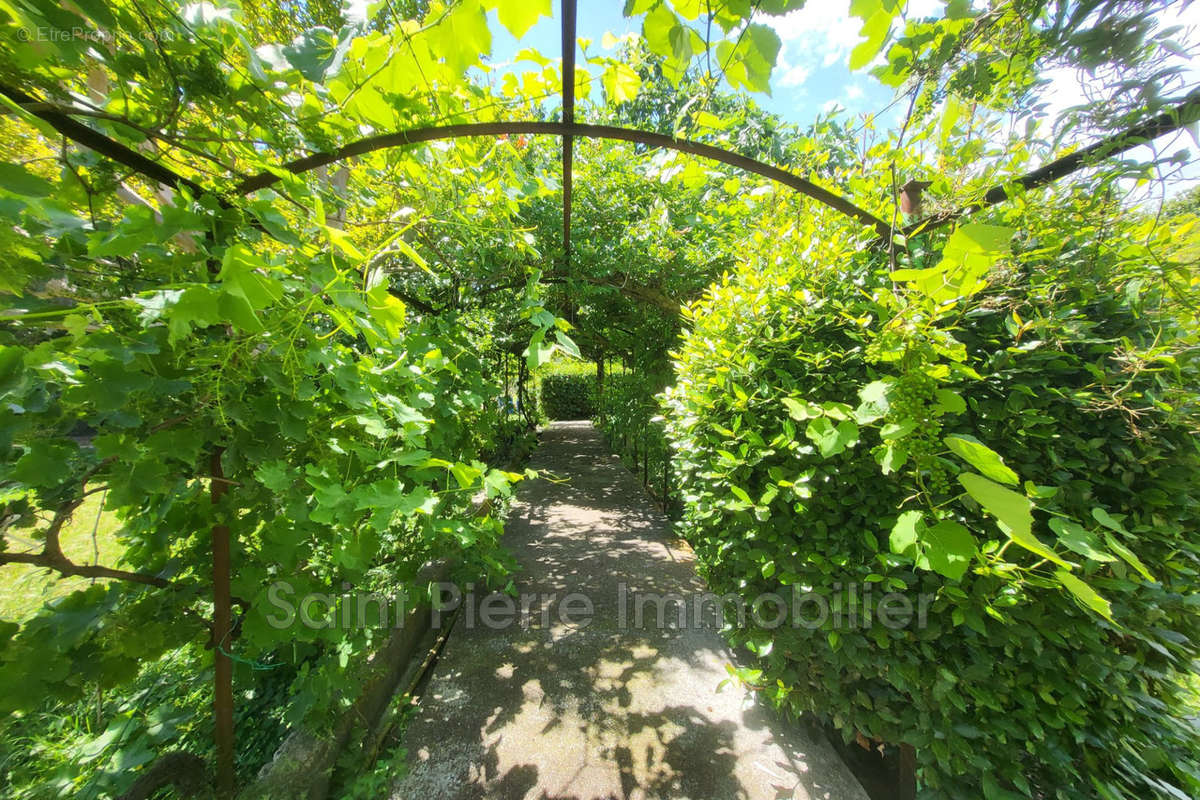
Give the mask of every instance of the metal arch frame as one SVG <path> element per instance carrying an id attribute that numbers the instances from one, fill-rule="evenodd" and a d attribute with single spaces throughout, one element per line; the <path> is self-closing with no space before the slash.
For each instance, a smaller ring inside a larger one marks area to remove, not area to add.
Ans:
<path id="1" fill-rule="evenodd" d="M 880 237 L 891 237 L 893 230 L 888 223 L 831 191 L 788 171 L 712 145 L 624 127 L 575 123 L 575 84 L 577 0 L 562 0 L 561 39 L 562 67 L 561 72 L 562 118 L 560 122 L 504 121 L 415 128 L 366 138 L 343 146 L 331 152 L 316 154 L 284 164 L 281 168 L 295 175 L 349 158 L 384 149 L 438 140 L 485 136 L 554 134 L 562 138 L 562 233 L 563 265 L 569 270 L 571 262 L 571 235 L 574 139 L 578 137 L 626 141 L 679 151 L 727 164 L 785 185 L 873 228 Z M 278 174 L 265 172 L 242 181 L 235 189 L 239 195 L 269 187 L 281 179 Z"/>
<path id="2" fill-rule="evenodd" d="M 838 195 L 798 175 L 742 155 L 700 142 L 675 138 L 662 134 L 615 126 L 549 121 L 497 121 L 416 128 L 365 138 L 328 152 L 315 154 L 283 164 L 280 168 L 293 174 L 299 174 L 349 158 L 381 150 L 439 140 L 506 135 L 548 135 L 624 141 L 675 150 L 727 164 L 770 179 L 833 208 L 875 229 L 882 235 L 890 234 L 890 225 Z M 234 194 L 245 194 L 274 185 L 282 179 L 276 172 L 264 172 L 244 180 L 234 187 Z"/>
<path id="3" fill-rule="evenodd" d="M 842 197 L 786 170 L 710 145 L 651 132 L 613 126 L 557 122 L 500 121 L 417 128 L 361 139 L 330 152 L 315 154 L 280 165 L 284 171 L 299 174 L 344 159 L 392 147 L 459 138 L 507 135 L 553 135 L 626 141 L 671 149 L 716 161 L 774 180 L 864 223 L 885 236 L 891 236 L 891 226 Z M 1028 190 L 1052 183 L 1098 161 L 1111 158 L 1154 139 L 1175 132 L 1200 120 L 1200 89 L 1196 89 L 1174 106 L 1156 117 L 1048 163 L 1024 175 L 1003 181 L 990 189 L 980 202 L 943 216 L 927 218 L 902 230 L 907 234 L 925 232 L 1008 199 L 1008 189 L 1016 184 Z M 70 118 L 69 112 L 47 109 L 46 104 L 12 86 L 0 83 L 0 93 L 21 109 L 52 125 L 62 135 L 165 186 L 189 189 L 195 197 L 209 193 L 228 207 L 230 196 L 198 184 L 101 133 Z M 274 172 L 265 172 L 242 180 L 232 191 L 236 196 L 272 186 L 282 179 Z"/>
<path id="4" fill-rule="evenodd" d="M 991 188 L 978 203 L 895 230 L 891 225 L 839 195 L 787 170 L 711 145 L 630 128 L 574 123 L 574 79 L 576 0 L 563 0 L 563 120 L 558 122 L 502 121 L 414 128 L 365 138 L 345 145 L 333 151 L 315 154 L 280 165 L 282 170 L 296 175 L 334 162 L 388 148 L 408 146 L 431 141 L 484 136 L 519 135 L 555 135 L 563 137 L 563 239 L 565 264 L 569 264 L 572 181 L 573 139 L 577 137 L 626 141 L 674 150 L 720 162 L 769 179 L 789 187 L 873 228 L 882 239 L 889 239 L 897 232 L 907 235 L 929 231 L 1007 199 L 1010 188 L 1016 185 L 1028 190 L 1054 182 L 1093 163 L 1116 155 L 1200 120 L 1200 89 L 1194 89 L 1179 103 L 1151 119 Z M 195 196 L 210 194 L 225 208 L 233 206 L 228 195 L 200 184 L 73 119 L 69 109 L 49 107 L 15 86 L 0 83 L 0 92 L 10 104 L 43 120 L 65 137 L 130 168 L 163 185 L 187 189 Z M 282 180 L 276 172 L 265 172 L 244 179 L 234 187 L 233 195 L 243 195 L 271 186 Z"/>
<path id="5" fill-rule="evenodd" d="M 562 118 L 559 122 L 506 121 L 415 128 L 366 138 L 343 146 L 331 152 L 316 154 L 284 164 L 282 169 L 298 174 L 345 159 L 384 149 L 438 140 L 485 136 L 549 134 L 562 137 L 562 157 L 563 216 L 562 229 L 563 264 L 569 269 L 571 261 L 571 227 L 573 192 L 574 137 L 619 140 L 671 149 L 721 162 L 778 182 L 860 221 L 885 237 L 892 235 L 892 227 L 886 222 L 842 197 L 806 179 L 785 170 L 715 146 L 635 129 L 615 126 L 580 124 L 575 122 L 575 84 L 577 0 L 563 0 L 561 26 L 562 74 L 561 78 Z M 281 178 L 275 173 L 262 173 L 242 181 L 235 189 L 239 195 L 274 185 Z"/>

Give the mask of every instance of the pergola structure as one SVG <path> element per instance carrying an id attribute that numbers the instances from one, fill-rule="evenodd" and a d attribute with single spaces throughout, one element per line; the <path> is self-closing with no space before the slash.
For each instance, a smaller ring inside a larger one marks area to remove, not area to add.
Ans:
<path id="1" fill-rule="evenodd" d="M 563 0 L 561 27 L 562 61 L 562 121 L 503 121 L 411 128 L 363 138 L 334 149 L 280 164 L 280 168 L 295 175 L 375 151 L 440 140 L 507 135 L 553 135 L 562 137 L 562 247 L 564 264 L 570 265 L 574 141 L 575 137 L 625 141 L 699 156 L 768 178 L 859 221 L 887 240 L 898 232 L 907 235 L 940 227 L 958 218 L 1006 200 L 1012 187 L 1030 190 L 1055 181 L 1096 162 L 1114 156 L 1200 121 L 1200 89 L 1193 90 L 1183 101 L 1154 118 L 1078 150 L 1019 177 L 991 187 L 978 202 L 952 212 L 926 218 L 899 229 L 833 191 L 785 169 L 713 145 L 627 127 L 576 123 L 575 118 L 575 71 L 577 0 Z M 19 88 L 0 83 L 0 93 L 21 109 L 42 119 L 65 137 L 107 157 L 160 184 L 176 189 L 186 187 L 195 196 L 211 194 L 224 206 L 233 207 L 235 197 L 270 187 L 282 179 L 272 170 L 243 179 L 226 192 L 201 185 L 73 118 L 88 116 L 86 109 L 71 109 L 36 99 Z"/>
<path id="2" fill-rule="evenodd" d="M 578 137 L 626 141 L 700 156 L 773 180 L 854 219 L 873 230 L 880 241 L 891 242 L 896 234 L 909 235 L 938 228 L 956 219 L 1007 199 L 1013 186 L 1029 190 L 1051 183 L 1080 169 L 1200 121 L 1200 90 L 1193 91 L 1181 102 L 1156 117 L 989 189 L 978 202 L 898 229 L 840 195 L 790 171 L 712 145 L 626 127 L 576 123 L 575 118 L 575 69 L 577 0 L 562 1 L 562 113 L 560 122 L 505 121 L 412 128 L 363 138 L 327 152 L 317 153 L 279 165 L 282 171 L 297 174 L 384 149 L 459 138 L 526 134 L 559 136 L 562 140 L 562 254 L 564 266 L 570 267 L 574 140 Z M 225 208 L 235 207 L 238 197 L 270 187 L 281 180 L 277 172 L 266 172 L 244 179 L 225 190 L 201 185 L 79 121 L 90 116 L 88 109 L 64 106 L 33 97 L 23 89 L 0 83 L 0 93 L 14 106 L 37 117 L 67 139 L 104 156 L 161 185 L 176 189 L 186 188 L 193 196 L 211 195 Z M 233 618 L 230 591 L 230 531 L 224 525 L 213 527 L 213 634 L 215 667 L 214 692 L 219 787 L 223 794 L 233 787 L 233 735 L 232 661 L 219 645 Z M 214 503 L 224 490 L 219 449 L 211 457 Z M 210 260 L 210 271 L 215 275 L 218 265 Z"/>

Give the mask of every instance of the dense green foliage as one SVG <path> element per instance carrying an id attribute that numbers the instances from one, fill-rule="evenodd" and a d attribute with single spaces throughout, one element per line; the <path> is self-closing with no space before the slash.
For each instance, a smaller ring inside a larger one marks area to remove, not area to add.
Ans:
<path id="1" fill-rule="evenodd" d="M 596 413 L 597 371 L 595 365 L 580 364 L 568 366 L 556 366 L 538 377 L 539 409 L 550 420 L 579 420 L 592 418 Z"/>
<path id="2" fill-rule="evenodd" d="M 606 380 L 599 402 L 600 410 L 597 422 L 612 449 L 621 457 L 623 462 L 643 483 L 649 493 L 657 498 L 667 507 L 671 502 L 670 454 L 657 395 L 670 379 L 670 374 L 618 373 Z"/>
<path id="3" fill-rule="evenodd" d="M 684 528 L 717 592 L 814 592 L 848 615 L 850 593 L 898 591 L 916 610 L 928 595 L 927 619 L 896 628 L 880 617 L 808 627 L 790 613 L 783 627 L 732 629 L 729 636 L 762 656 L 760 667 L 741 675 L 781 704 L 832 719 L 846 734 L 915 745 L 928 797 L 1009 796 L 1134 798 L 1192 796 L 1198 791 L 1196 730 L 1186 720 L 1180 682 L 1197 655 L 1200 480 L 1195 332 L 1172 287 L 1184 264 L 1148 259 L 1170 236 L 1080 193 L 1051 208 L 1034 202 L 1005 216 L 1010 227 L 960 226 L 939 256 L 914 243 L 911 266 L 889 271 L 885 254 L 864 252 L 750 261 L 691 309 L 692 326 L 678 354 L 678 383 L 667 394 L 668 425 L 685 506 Z"/>
<path id="4" fill-rule="evenodd" d="M 507 569 L 496 542 L 501 528 L 495 516 L 477 517 L 472 496 L 505 494 L 515 475 L 488 468 L 478 457 L 496 431 L 495 390 L 481 379 L 479 361 L 457 327 L 447 320 L 405 321 L 403 305 L 377 284 L 364 287 L 328 256 L 307 264 L 303 276 L 239 243 L 223 248 L 220 283 L 189 281 L 180 273 L 170 288 L 89 309 L 64 323 L 68 333 L 33 343 L 10 336 L 4 350 L 6 515 L 37 526 L 34 509 L 53 509 L 53 519 L 37 533 L 54 556 L 58 528 L 88 492 L 105 487 L 108 505 L 124 522 L 121 578 L 153 585 L 134 590 L 98 585 L 72 596 L 20 627 L 5 623 L 3 710 L 35 710 L 47 696 L 64 702 L 121 685 L 143 662 L 187 645 L 202 645 L 209 633 L 198 611 L 209 576 L 204 568 L 211 526 L 226 523 L 236 537 L 233 592 L 248 610 L 219 646 L 250 664 L 299 670 L 293 691 L 308 700 L 292 704 L 294 721 L 353 688 L 353 677 L 336 658 L 310 663 L 313 654 L 333 645 L 344 655 L 370 647 L 379 630 L 294 626 L 278 631 L 266 619 L 277 611 L 267 598 L 271 582 L 286 578 L 297 596 L 347 586 L 388 595 L 411 588 L 418 569 L 430 558 L 459 558 L 473 575 L 502 576 Z M 228 487 L 217 503 L 209 495 L 214 479 Z M 234 327 L 214 326 L 224 308 Z M 250 687 L 262 682 L 252 671 L 244 671 Z"/>
<path id="5" fill-rule="evenodd" d="M 290 725 L 324 726 L 358 691 L 355 669 L 386 633 L 377 626 L 273 626 L 272 584 L 339 597 L 345 589 L 422 599 L 428 561 L 456 563 L 456 578 L 506 585 L 501 516 L 538 416 L 596 416 L 631 468 L 678 501 L 713 585 L 750 593 L 787 583 L 834 595 L 848 580 L 937 595 L 922 630 L 730 632 L 765 659 L 750 681 L 793 708 L 812 708 L 854 733 L 917 745 L 932 796 L 1071 795 L 1068 786 L 1091 783 L 1103 797 L 1147 796 L 1156 779 L 1197 792 L 1173 697 L 1194 637 L 1195 204 L 1156 218 L 1123 212 L 1120 176 L 1153 181 L 1187 156 L 1125 161 L 1036 202 L 1013 190 L 1011 210 L 980 227 L 888 241 L 767 181 L 673 151 L 577 139 L 572 257 L 561 252 L 561 167 L 557 138 L 473 138 L 380 150 L 293 175 L 279 166 L 377 134 L 427 125 L 554 118 L 562 67 L 539 53 L 523 53 L 521 70 L 494 70 L 489 58 L 496 22 L 519 39 L 552 10 L 549 0 L 118 3 L 0 3 L 0 144 L 0 569 L 18 563 L 71 582 L 46 608 L 0 622 L 0 793 L 22 798 L 117 795 L 161 752 L 182 748 L 211 760 L 213 663 L 233 659 L 240 778 L 250 777 Z M 765 91 L 782 43 L 768 22 L 803 2 L 629 0 L 640 31 L 601 53 L 581 42 L 577 120 L 638 127 L 736 149 L 813 178 L 898 228 L 897 183 L 930 176 L 927 211 L 947 214 L 976 202 L 988 187 L 1056 154 L 1057 135 L 1107 132 L 1160 111 L 1183 87 L 1184 73 L 1156 62 L 1178 44 L 1152 23 L 1163 3 L 1069 0 L 950 1 L 925 20 L 893 0 L 855 0 L 863 40 L 850 59 L 907 98 L 910 113 L 888 134 L 880 118 L 821 117 L 802 131 L 768 114 L 738 90 Z M 1049 68 L 1087 67 L 1095 100 L 1046 126 L 1034 90 Z M 89 557 L 62 545 L 61 533 L 95 496 L 119 530 Z M 214 542 L 231 542 L 234 619 L 215 630 Z M 600 379 L 557 372 L 558 356 L 627 366 Z M 174 183 L 130 166 L 129 153 L 178 174 Z M 94 138 L 88 147 L 53 126 L 65 116 Z M 250 193 L 241 182 L 258 173 L 280 180 Z"/>

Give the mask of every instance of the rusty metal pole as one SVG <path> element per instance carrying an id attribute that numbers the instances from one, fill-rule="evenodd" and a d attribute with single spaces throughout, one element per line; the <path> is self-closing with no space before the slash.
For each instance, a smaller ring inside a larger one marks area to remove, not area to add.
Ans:
<path id="1" fill-rule="evenodd" d="M 915 749 L 911 744 L 900 744 L 899 777 L 897 789 L 898 800 L 915 800 L 917 793 L 916 771 L 917 767 Z"/>
<path id="2" fill-rule="evenodd" d="M 216 796 L 222 800 L 233 797 L 235 785 L 235 737 L 233 713 L 232 664 L 227 648 L 227 638 L 232 630 L 231 568 L 231 533 L 228 525 L 219 523 L 212 526 L 212 551 L 213 611 L 212 632 L 214 667 L 214 712 L 216 756 Z M 228 489 L 221 463 L 223 448 L 217 447 L 211 455 L 210 471 L 212 479 L 210 490 L 211 503 L 217 506 Z"/>
<path id="3" fill-rule="evenodd" d="M 563 122 L 569 125 L 574 124 L 575 114 L 575 86 L 574 82 L 576 35 L 576 0 L 563 0 L 563 14 L 561 30 L 562 40 L 562 64 Z M 562 138 L 563 193 L 563 237 L 564 271 L 569 275 L 571 260 L 571 225 L 573 182 L 572 178 L 573 162 L 573 136 L 568 134 Z"/>
<path id="4" fill-rule="evenodd" d="M 664 453 L 662 473 L 662 497 L 664 513 L 668 510 L 669 502 L 669 454 L 667 448 L 664 446 Z"/>

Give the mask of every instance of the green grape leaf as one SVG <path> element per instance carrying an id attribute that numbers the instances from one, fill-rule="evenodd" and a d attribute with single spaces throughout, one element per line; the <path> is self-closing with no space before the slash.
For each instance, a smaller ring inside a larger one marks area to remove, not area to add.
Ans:
<path id="1" fill-rule="evenodd" d="M 222 262 L 222 267 L 218 277 L 227 293 L 242 299 L 256 312 L 281 299 L 283 295 L 283 287 L 279 282 L 265 273 L 269 268 L 265 262 L 245 246 L 238 244 L 227 249 Z"/>
<path id="2" fill-rule="evenodd" d="M 557 349 L 576 359 L 581 359 L 582 356 L 578 346 L 573 339 L 564 332 L 560 330 L 555 330 L 554 334 L 557 344 Z"/>
<path id="3" fill-rule="evenodd" d="M 1111 604 L 1086 583 L 1065 570 L 1057 570 L 1055 576 L 1059 582 L 1073 594 L 1083 605 L 1111 622 L 1115 622 L 1112 615 Z"/>
<path id="4" fill-rule="evenodd" d="M 16 480 L 29 486 L 38 487 L 51 487 L 59 485 L 71 475 L 69 463 L 78 450 L 77 445 L 52 442 L 38 442 L 15 463 L 11 476 Z"/>
<path id="5" fill-rule="evenodd" d="M 875 453 L 875 459 L 881 468 L 882 474 L 889 475 L 901 469 L 908 459 L 908 452 L 906 447 L 903 443 L 891 441 L 884 444 L 881 449 Z"/>
<path id="6" fill-rule="evenodd" d="M 835 427 L 827 417 L 820 417 L 810 421 L 805 432 L 807 437 L 815 443 L 824 458 L 829 458 L 843 452 L 857 443 L 859 435 L 859 430 L 856 424 L 848 420 L 841 422 Z"/>
<path id="7" fill-rule="evenodd" d="M 917 528 L 924 529 L 922 512 L 913 510 L 904 512 L 899 516 L 889 535 L 889 543 L 891 551 L 898 554 L 911 555 L 915 553 L 917 543 L 920 538 L 920 532 Z"/>
<path id="8" fill-rule="evenodd" d="M 887 396 L 891 381 L 877 380 L 866 385 L 859 390 L 860 404 L 853 413 L 855 420 L 860 424 L 868 424 L 876 421 L 886 415 L 890 407 Z"/>
<path id="9" fill-rule="evenodd" d="M 1017 544 L 1058 565 L 1069 568 L 1071 564 L 1060 557 L 1051 549 L 1041 542 L 1032 532 L 1032 515 L 1033 503 L 1025 496 L 1007 489 L 980 475 L 973 473 L 964 473 L 956 476 L 970 496 L 999 521 L 1001 529 Z"/>
<path id="10" fill-rule="evenodd" d="M 781 401 L 787 410 L 790 417 L 798 421 L 803 421 L 821 416 L 822 412 L 819 406 L 809 403 L 804 400 L 798 400 L 794 398 L 786 397 Z"/>
<path id="11" fill-rule="evenodd" d="M 444 58 L 449 71 L 456 76 L 460 76 L 469 68 L 479 63 L 481 59 L 491 53 L 492 41 L 485 11 L 478 0 L 462 0 L 453 7 L 434 28 L 427 32 L 431 51 Z"/>
<path id="12" fill-rule="evenodd" d="M 864 23 L 858 34 L 865 39 L 856 46 L 851 53 L 848 66 L 851 71 L 855 71 L 869 64 L 881 50 L 891 30 L 892 21 L 899 12 L 898 5 L 890 0 L 856 0 L 851 5 L 851 14 L 862 19 Z"/>
<path id="13" fill-rule="evenodd" d="M 54 190 L 53 184 L 46 180 L 31 173 L 22 166 L 10 163 L 0 162 L 0 190 L 27 197 L 41 198 L 50 196 Z"/>
<path id="14" fill-rule="evenodd" d="M 1014 232 L 1011 228 L 973 223 L 961 225 L 952 233 L 942 252 L 942 258 L 936 266 L 918 270 L 897 270 L 892 273 L 893 280 L 906 282 L 913 289 L 939 305 L 952 303 L 971 296 L 986 286 L 985 277 L 995 262 L 1009 251 L 1008 243 Z"/>
<path id="15" fill-rule="evenodd" d="M 305 30 L 290 44 L 283 47 L 282 52 L 289 64 L 309 80 L 318 83 L 323 81 L 327 68 L 333 63 L 337 50 L 337 35 L 327 27 L 316 26 Z"/>
<path id="16" fill-rule="evenodd" d="M 958 393 L 945 388 L 935 390 L 936 406 L 936 410 L 942 413 L 960 414 L 965 412 L 967 408 L 966 403 Z"/>
<path id="17" fill-rule="evenodd" d="M 219 308 L 220 294 L 207 286 L 192 286 L 183 290 L 173 304 L 169 305 L 166 310 L 170 343 L 174 344 L 189 334 L 194 327 L 204 328 L 218 323 L 223 319 Z"/>
<path id="18" fill-rule="evenodd" d="M 960 580 L 965 573 L 976 551 L 976 544 L 974 538 L 965 526 L 950 520 L 942 520 L 922 533 L 921 539 L 925 546 L 925 558 L 928 562 L 929 568 L 953 580 Z"/>
<path id="19" fill-rule="evenodd" d="M 1000 455 L 973 437 L 965 435 L 952 435 L 944 438 L 945 443 L 951 451 L 987 477 L 998 482 L 1011 485 L 1019 485 L 1019 478 L 1015 472 L 1005 465 Z"/>
<path id="20" fill-rule="evenodd" d="M 502 25 L 517 39 L 523 38 L 542 16 L 552 16 L 551 0 L 489 0 L 485 6 L 489 10 L 498 8 L 498 17 Z"/>
<path id="21" fill-rule="evenodd" d="M 545 341 L 546 329 L 538 329 L 532 336 L 529 345 L 526 349 L 524 354 L 527 360 L 527 367 L 531 372 L 549 361 L 555 349 L 554 344 Z"/>
<path id="22" fill-rule="evenodd" d="M 385 284 L 380 284 L 369 291 L 367 295 L 370 313 L 373 318 L 385 331 L 388 339 L 395 340 L 401 336 L 406 320 L 406 307 L 403 302 L 391 294 Z"/>
<path id="23" fill-rule="evenodd" d="M 976 552 L 976 544 L 974 538 L 964 526 L 951 520 L 942 520 L 931 526 L 926 526 L 922 512 L 914 510 L 902 513 L 898 518 L 889 535 L 889 545 L 892 552 L 911 557 L 918 568 L 937 572 L 953 580 L 960 580 L 967 570 Z"/>
<path id="24" fill-rule="evenodd" d="M 1092 560 L 1102 562 L 1112 562 L 1116 560 L 1114 556 L 1102 549 L 1102 545 L 1096 535 L 1087 530 L 1077 523 L 1054 516 L 1049 522 L 1049 526 L 1056 534 L 1061 544 L 1072 551 Z"/>
<path id="25" fill-rule="evenodd" d="M 628 102 L 635 99 L 641 86 L 641 77 L 637 72 L 624 63 L 613 61 L 606 65 L 602 77 L 605 95 L 610 103 L 617 104 Z"/>
<path id="26" fill-rule="evenodd" d="M 907 436 L 916 429 L 916 422 L 909 420 L 904 421 L 888 423 L 880 428 L 880 438 L 886 442 L 901 439 Z"/>
<path id="27" fill-rule="evenodd" d="M 770 93 L 769 79 L 781 47 L 781 41 L 774 29 L 760 23 L 753 23 L 747 27 L 743 35 L 734 43 L 726 41 L 719 42 L 716 49 L 717 60 L 725 66 L 725 80 L 734 88 L 742 88 L 754 92 Z"/>
<path id="28" fill-rule="evenodd" d="M 243 331 L 250 333 L 257 333 L 264 330 L 264 326 L 249 302 L 242 297 L 226 292 L 220 295 L 218 299 L 218 308 L 222 320 L 228 320 Z"/>

